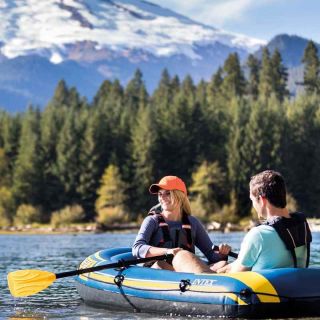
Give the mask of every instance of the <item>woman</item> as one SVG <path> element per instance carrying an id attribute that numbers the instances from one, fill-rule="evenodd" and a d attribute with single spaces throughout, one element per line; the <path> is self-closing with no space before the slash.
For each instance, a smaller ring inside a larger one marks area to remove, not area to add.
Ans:
<path id="1" fill-rule="evenodd" d="M 206 231 L 198 219 L 191 215 L 190 204 L 187 195 L 187 190 L 184 182 L 179 178 L 175 176 L 164 176 L 158 184 L 152 184 L 149 189 L 150 193 L 158 195 L 159 205 L 153 207 L 143 222 L 133 245 L 132 251 L 133 255 L 139 258 L 150 257 L 166 254 L 171 254 L 175 255 L 182 250 L 187 250 L 194 253 L 196 246 L 204 254 L 210 263 L 213 263 L 212 271 L 226 264 L 227 256 L 231 248 L 225 244 L 219 245 L 219 254 L 212 250 L 213 245 Z M 152 267 L 171 270 L 174 270 L 172 265 L 164 261 L 157 261 Z"/>

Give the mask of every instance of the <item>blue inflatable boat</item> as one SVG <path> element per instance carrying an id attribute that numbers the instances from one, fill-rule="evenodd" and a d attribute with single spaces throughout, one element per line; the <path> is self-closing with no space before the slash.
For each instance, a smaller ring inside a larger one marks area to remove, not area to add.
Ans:
<path id="1" fill-rule="evenodd" d="M 77 277 L 77 289 L 80 295 L 87 304 L 112 309 L 122 310 L 126 309 L 150 313 L 191 316 L 260 318 L 267 318 L 320 316 L 320 268 L 297 269 L 289 268 L 270 270 L 259 272 L 243 272 L 228 274 L 196 274 L 157 270 L 139 265 L 113 269 L 109 269 L 82 274 Z M 90 256 L 81 263 L 80 269 L 92 267 L 110 263 L 132 259 L 131 248 L 115 248 L 117 249 L 102 250 Z"/>

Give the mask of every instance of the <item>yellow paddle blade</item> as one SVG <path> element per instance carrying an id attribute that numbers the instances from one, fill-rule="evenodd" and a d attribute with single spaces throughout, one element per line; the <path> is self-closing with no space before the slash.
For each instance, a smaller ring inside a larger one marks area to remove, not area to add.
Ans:
<path id="1" fill-rule="evenodd" d="M 56 279 L 56 274 L 47 271 L 35 270 L 17 270 L 19 271 L 10 272 L 7 277 L 9 289 L 11 293 L 14 297 L 22 297 L 32 295 L 37 293 L 43 290 L 53 283 Z"/>

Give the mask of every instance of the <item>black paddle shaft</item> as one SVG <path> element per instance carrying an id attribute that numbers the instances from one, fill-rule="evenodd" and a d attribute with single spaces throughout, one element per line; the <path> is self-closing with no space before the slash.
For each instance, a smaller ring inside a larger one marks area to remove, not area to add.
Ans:
<path id="1" fill-rule="evenodd" d="M 150 257 L 138 259 L 123 260 L 119 260 L 118 262 L 102 265 L 92 267 L 88 268 L 64 272 L 56 274 L 56 279 L 72 276 L 74 276 L 86 273 L 98 271 L 105 269 L 111 269 L 116 268 L 127 267 L 131 265 L 135 265 L 140 263 L 144 263 L 152 261 L 169 260 L 173 258 L 173 254 L 165 254 L 165 255 Z M 238 258 L 238 254 L 230 251 L 228 255 L 234 258 Z M 213 248 L 215 250 L 219 250 L 219 247 L 215 245 Z"/>
<path id="2" fill-rule="evenodd" d="M 105 269 L 109 269 L 125 267 L 136 264 L 149 262 L 151 261 L 168 260 L 173 258 L 173 254 L 167 254 L 165 255 L 157 256 L 138 259 L 124 260 L 119 260 L 118 262 L 102 265 L 92 267 L 88 268 L 64 272 L 56 274 L 56 279 L 72 276 L 78 275 L 91 272 L 98 271 Z"/>

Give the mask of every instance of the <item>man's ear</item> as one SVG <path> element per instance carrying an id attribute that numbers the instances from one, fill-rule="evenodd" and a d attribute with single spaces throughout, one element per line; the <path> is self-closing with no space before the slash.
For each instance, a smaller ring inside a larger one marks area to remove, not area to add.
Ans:
<path id="1" fill-rule="evenodd" d="M 262 200 L 262 205 L 266 205 L 267 201 L 268 201 L 265 197 L 261 196 L 259 198 L 261 202 Z"/>

